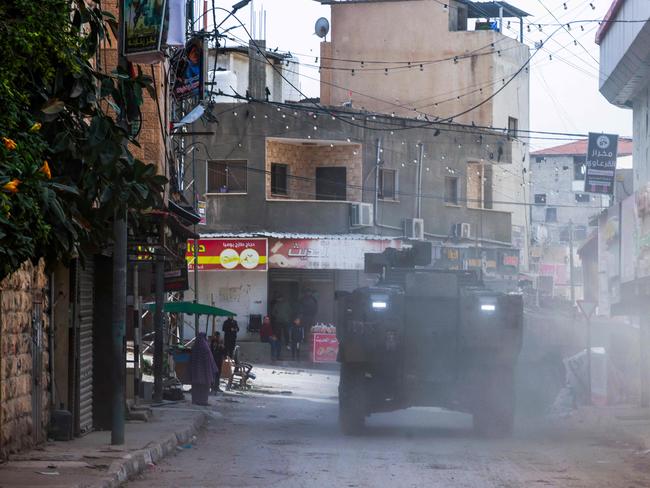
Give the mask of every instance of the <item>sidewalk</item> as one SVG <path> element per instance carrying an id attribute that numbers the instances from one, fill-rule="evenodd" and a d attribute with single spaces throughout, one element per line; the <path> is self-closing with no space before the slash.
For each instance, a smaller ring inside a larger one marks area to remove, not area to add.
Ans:
<path id="1" fill-rule="evenodd" d="M 619 406 L 583 406 L 574 411 L 568 418 L 557 420 L 557 424 L 563 424 L 574 429 L 591 433 L 597 436 L 619 444 L 625 444 L 640 450 L 650 450 L 650 408 L 644 408 L 632 405 L 621 405 Z"/>
<path id="2" fill-rule="evenodd" d="M 194 436 L 209 419 L 221 417 L 214 407 L 215 400 L 211 397 L 211 407 L 197 407 L 186 401 L 176 403 L 170 402 L 152 408 L 153 413 L 149 422 L 130 421 L 125 425 L 126 441 L 124 446 L 111 446 L 109 431 L 94 432 L 67 442 L 48 442 L 28 452 L 11 456 L 9 461 L 0 465 L 0 487 L 90 487 L 104 488 L 120 486 L 124 481 L 154 466 L 157 461 L 178 449 L 191 448 Z"/>

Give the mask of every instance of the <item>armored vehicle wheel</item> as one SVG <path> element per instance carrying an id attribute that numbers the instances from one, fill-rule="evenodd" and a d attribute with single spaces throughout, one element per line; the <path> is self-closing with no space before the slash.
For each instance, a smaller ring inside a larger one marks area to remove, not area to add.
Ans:
<path id="1" fill-rule="evenodd" d="M 479 389 L 479 397 L 476 401 L 473 418 L 474 430 L 479 435 L 487 437 L 507 437 L 513 434 L 515 405 L 514 382 L 514 372 L 512 367 L 508 366 L 493 367 L 486 371 L 485 380 Z"/>
<path id="2" fill-rule="evenodd" d="M 363 369 L 358 366 L 354 366 L 349 364 L 341 364 L 339 388 L 339 422 L 342 432 L 347 435 L 356 435 L 361 433 L 364 427 L 366 414 L 365 403 L 366 402 Z"/>

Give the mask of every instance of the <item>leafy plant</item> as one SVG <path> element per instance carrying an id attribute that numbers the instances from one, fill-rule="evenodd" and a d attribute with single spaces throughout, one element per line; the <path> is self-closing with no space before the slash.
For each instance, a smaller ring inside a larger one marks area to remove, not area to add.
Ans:
<path id="1" fill-rule="evenodd" d="M 141 106 L 143 89 L 154 95 L 150 79 L 139 70 L 132 72 L 119 68 L 109 73 L 102 71 L 97 55 L 101 42 L 109 40 L 109 30 L 116 32 L 116 18 L 101 8 L 101 3 L 88 0 L 8 0 L 0 3 L 0 49 L 7 53 L 0 66 L 0 184 L 0 279 L 17 268 L 24 260 L 44 257 L 51 262 L 75 256 L 88 246 L 103 246 L 110 240 L 111 223 L 115 212 L 128 211 L 130 224 L 138 225 L 143 210 L 159 205 L 166 178 L 158 174 L 154 165 L 145 163 L 134 157 L 127 147 L 127 142 L 138 145 L 131 137 L 125 122 Z"/>

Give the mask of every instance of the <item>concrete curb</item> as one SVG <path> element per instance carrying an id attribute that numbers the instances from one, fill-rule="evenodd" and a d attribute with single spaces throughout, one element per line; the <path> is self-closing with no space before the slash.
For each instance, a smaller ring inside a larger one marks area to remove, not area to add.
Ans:
<path id="1" fill-rule="evenodd" d="M 92 485 L 92 488 L 118 488 L 129 480 L 141 473 L 152 463 L 156 463 L 176 450 L 177 445 L 188 443 L 207 421 L 210 416 L 205 412 L 197 412 L 199 413 L 193 421 L 191 426 L 187 427 L 165 437 L 154 443 L 148 448 L 128 453 L 124 457 L 113 462 L 110 466 L 108 471 L 108 475 L 97 483 Z"/>

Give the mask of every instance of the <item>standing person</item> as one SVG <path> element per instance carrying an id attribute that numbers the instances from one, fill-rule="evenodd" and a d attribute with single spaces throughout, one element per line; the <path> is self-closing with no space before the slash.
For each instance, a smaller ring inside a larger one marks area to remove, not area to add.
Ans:
<path id="1" fill-rule="evenodd" d="M 220 392 L 220 382 L 221 372 L 223 361 L 225 357 L 225 349 L 220 337 L 220 334 L 217 330 L 212 337 L 210 343 L 210 347 L 213 357 L 217 367 L 217 371 L 215 379 L 213 388 L 213 392 Z"/>
<path id="2" fill-rule="evenodd" d="M 260 338 L 261 342 L 268 343 L 270 342 L 270 337 L 272 336 L 273 332 L 271 324 L 271 320 L 269 316 L 264 316 L 262 324 L 260 330 Z"/>
<path id="3" fill-rule="evenodd" d="M 294 360 L 299 360 L 300 352 L 300 344 L 304 338 L 304 333 L 303 326 L 301 322 L 301 318 L 297 317 L 293 322 L 292 326 L 290 330 L 290 338 L 292 358 Z"/>
<path id="4" fill-rule="evenodd" d="M 282 340 L 283 339 L 286 346 L 288 347 L 290 341 L 289 334 L 291 322 L 291 309 L 290 305 L 283 295 L 279 294 L 276 298 L 271 314 L 274 319 L 273 324 L 277 324 L 280 330 L 280 335 L 278 335 L 278 339 Z"/>
<path id="5" fill-rule="evenodd" d="M 238 322 L 234 318 L 234 316 L 230 316 L 224 323 L 222 329 L 224 333 L 224 343 L 226 355 L 232 359 L 234 349 L 236 344 L 237 334 L 239 330 Z"/>
<path id="6" fill-rule="evenodd" d="M 191 364 L 190 364 L 192 392 L 192 404 L 203 405 L 208 405 L 208 397 L 210 388 L 213 382 L 218 370 L 208 343 L 206 333 L 201 332 L 197 336 L 191 352 Z"/>
<path id="7" fill-rule="evenodd" d="M 299 308 L 300 306 L 300 314 L 302 326 L 308 330 L 314 325 L 315 321 L 315 317 L 317 313 L 318 309 L 318 302 L 311 289 L 307 289 L 304 294 L 300 301 Z"/>
<path id="8" fill-rule="evenodd" d="M 271 321 L 272 334 L 270 338 L 271 346 L 271 352 L 272 360 L 281 360 L 281 338 L 282 330 L 280 326 L 275 322 Z"/>

